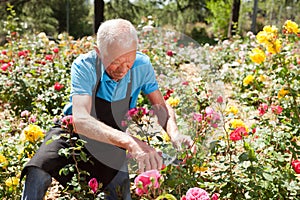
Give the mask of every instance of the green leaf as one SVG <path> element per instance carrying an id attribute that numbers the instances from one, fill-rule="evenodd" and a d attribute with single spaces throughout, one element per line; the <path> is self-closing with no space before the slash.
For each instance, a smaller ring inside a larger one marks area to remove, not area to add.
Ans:
<path id="1" fill-rule="evenodd" d="M 80 153 L 80 158 L 85 162 L 87 162 L 86 152 L 85 154 L 82 150 Z"/>
<path id="2" fill-rule="evenodd" d="M 177 200 L 176 197 L 172 196 L 174 195 L 168 194 L 162 194 L 164 195 L 160 195 L 160 196 L 155 199 L 157 200 Z"/>
<path id="3" fill-rule="evenodd" d="M 267 173 L 263 173 L 263 177 L 267 180 L 272 182 L 273 181 L 273 177 L 271 175 Z"/>
<path id="4" fill-rule="evenodd" d="M 248 153 L 244 152 L 238 157 L 240 162 L 246 161 L 250 160 L 249 159 Z"/>
<path id="5" fill-rule="evenodd" d="M 47 141 L 46 140 L 46 145 L 52 144 L 51 143 L 55 140 L 51 139 Z"/>

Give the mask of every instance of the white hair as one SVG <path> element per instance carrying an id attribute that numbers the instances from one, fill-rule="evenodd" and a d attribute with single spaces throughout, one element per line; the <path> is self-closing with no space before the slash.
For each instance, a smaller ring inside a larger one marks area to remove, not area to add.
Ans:
<path id="1" fill-rule="evenodd" d="M 124 48 L 128 48 L 132 47 L 133 44 L 137 45 L 138 39 L 136 30 L 132 23 L 127 20 L 121 19 L 113 19 L 105 21 L 101 24 L 98 30 L 97 35 L 97 46 L 99 49 L 102 55 L 107 55 L 109 46 L 113 44 L 113 43 L 119 46 Z"/>

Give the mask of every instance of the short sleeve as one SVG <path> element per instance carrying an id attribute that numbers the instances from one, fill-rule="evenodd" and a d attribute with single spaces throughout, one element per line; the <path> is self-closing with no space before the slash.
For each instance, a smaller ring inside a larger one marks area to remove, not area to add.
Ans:
<path id="1" fill-rule="evenodd" d="M 84 54 L 80 56 L 72 63 L 71 70 L 71 96 L 79 94 L 79 95 L 86 94 L 92 96 L 92 92 L 95 85 L 96 79 L 96 69 L 95 71 L 96 59 L 97 57 L 91 53 L 87 53 L 89 54 Z"/>
<path id="2" fill-rule="evenodd" d="M 158 85 L 156 78 L 156 75 L 153 67 L 150 61 L 149 57 L 145 57 L 147 58 L 143 58 L 147 61 L 145 62 L 144 63 L 143 70 L 145 70 L 144 83 L 141 89 L 144 94 L 149 94 L 153 92 L 159 88 Z"/>

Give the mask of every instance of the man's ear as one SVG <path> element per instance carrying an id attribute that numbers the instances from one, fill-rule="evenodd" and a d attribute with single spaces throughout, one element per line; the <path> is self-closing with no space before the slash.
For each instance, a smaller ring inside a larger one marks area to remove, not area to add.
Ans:
<path id="1" fill-rule="evenodd" d="M 101 54 L 99 49 L 95 44 L 94 49 L 99 57 L 100 57 Z"/>

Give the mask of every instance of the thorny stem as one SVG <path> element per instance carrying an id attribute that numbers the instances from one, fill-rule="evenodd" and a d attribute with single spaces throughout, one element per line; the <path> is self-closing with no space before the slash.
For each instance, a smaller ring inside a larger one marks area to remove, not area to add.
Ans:
<path id="1" fill-rule="evenodd" d="M 78 167 L 78 162 L 76 158 L 75 153 L 74 146 L 75 146 L 72 140 L 70 140 L 70 143 L 73 148 L 72 149 L 72 157 L 75 163 L 75 167 L 78 174 L 77 179 L 78 177 L 78 181 L 80 181 L 80 175 L 81 175 L 80 171 Z M 70 136 L 72 133 L 71 131 Z"/>

